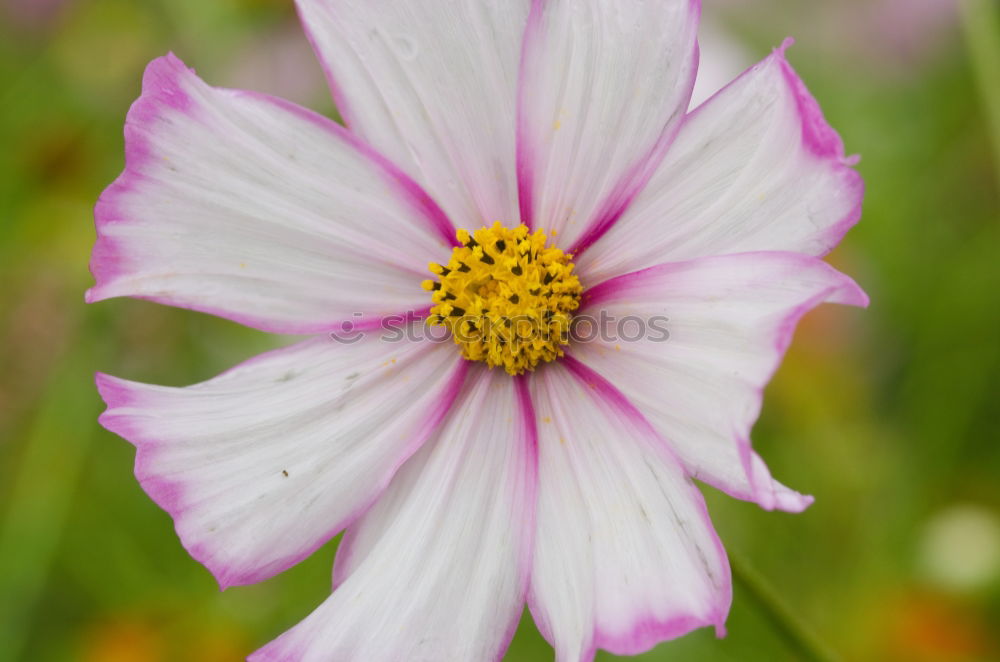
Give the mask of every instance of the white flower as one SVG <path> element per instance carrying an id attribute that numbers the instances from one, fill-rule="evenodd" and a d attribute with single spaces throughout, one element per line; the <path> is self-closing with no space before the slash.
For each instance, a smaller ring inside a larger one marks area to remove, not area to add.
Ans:
<path id="1" fill-rule="evenodd" d="M 226 586 L 261 581 L 297 563 L 345 528 L 330 598 L 302 623 L 250 657 L 254 660 L 459 662 L 500 659 L 526 602 L 560 661 L 591 660 L 597 647 L 628 655 L 707 624 L 722 630 L 731 600 L 730 568 L 692 477 L 766 508 L 800 512 L 812 501 L 774 481 L 748 441 L 763 391 L 803 314 L 823 301 L 864 305 L 867 298 L 854 283 L 819 260 L 859 218 L 863 186 L 843 147 L 779 48 L 693 112 L 686 113 L 697 66 L 698 1 L 674 0 L 298 0 L 301 17 L 327 72 L 349 131 L 311 112 L 265 95 L 208 87 L 172 55 L 153 61 L 126 124 L 127 167 L 98 203 L 91 301 L 126 295 L 204 311 L 275 333 L 315 334 L 315 338 L 257 357 L 210 381 L 183 389 L 146 385 L 100 375 L 97 383 L 108 406 L 101 423 L 137 445 L 136 475 L 149 495 L 173 516 L 183 545 Z M 405 338 L 389 343 L 384 320 L 402 312 L 418 330 L 434 304 L 436 321 L 453 330 L 459 307 L 472 323 L 591 314 L 669 318 L 669 339 L 572 341 L 557 335 L 528 345 L 497 332 L 455 345 Z M 328 334 L 357 319 L 364 337 L 354 343 L 333 342 Z M 469 268 L 468 279 L 448 277 L 446 263 Z M 545 230 L 534 247 L 520 225 Z M 537 285 L 542 281 L 562 298 L 558 308 Z M 432 260 L 440 280 L 420 288 Z"/>

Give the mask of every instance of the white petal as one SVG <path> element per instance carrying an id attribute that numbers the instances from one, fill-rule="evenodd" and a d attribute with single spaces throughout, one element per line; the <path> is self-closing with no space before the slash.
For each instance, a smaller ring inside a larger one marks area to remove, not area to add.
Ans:
<path id="1" fill-rule="evenodd" d="M 721 632 L 732 599 L 728 561 L 711 524 L 702 497 L 664 441 L 656 435 L 639 413 L 610 384 L 570 357 L 537 371 L 532 381 L 532 395 L 539 422 L 539 492 L 536 541 L 529 604 L 539 629 L 555 647 L 559 662 L 592 661 L 596 647 L 621 655 L 636 654 L 700 626 L 713 625 Z"/>
<path id="2" fill-rule="evenodd" d="M 126 125 L 126 170 L 102 196 L 95 211 L 99 234 L 91 265 L 98 284 L 87 293 L 89 302 L 116 296 L 134 296 L 209 312 L 270 331 L 302 334 L 327 330 L 358 313 L 374 317 L 425 308 L 427 299 L 420 286 L 428 261 L 448 255 L 452 230 L 446 218 L 417 185 L 335 123 L 286 102 L 256 94 L 208 87 L 174 56 L 154 60 L 146 70 L 141 98 L 132 106 Z"/>
<path id="3" fill-rule="evenodd" d="M 300 662 L 428 662 L 500 660 L 521 614 L 528 576 L 536 478 L 536 440 L 519 403 L 518 382 L 499 370 L 489 371 L 477 364 L 470 369 L 470 384 L 454 406 L 440 433 L 404 466 L 376 506 L 348 531 L 338 553 L 339 588 L 316 611 L 294 628 L 250 657 L 250 661 L 293 660 Z"/>
<path id="4" fill-rule="evenodd" d="M 559 246 L 575 252 L 589 244 L 608 225 L 613 223 L 645 182 L 668 147 L 687 108 L 697 65 L 696 34 L 700 3 L 694 0 L 550 0 L 536 3 L 526 31 L 519 92 L 518 125 L 518 174 L 523 222 L 558 233 Z"/>
<path id="5" fill-rule="evenodd" d="M 280 572 L 308 556 L 368 508 L 387 485 L 395 471 L 429 437 L 450 406 L 463 382 L 466 367 L 451 345 L 426 342 L 389 342 L 372 333 L 350 345 L 321 337 L 259 356 L 205 383 L 182 388 L 146 385 L 100 375 L 97 383 L 109 409 L 100 418 L 103 425 L 137 446 L 136 475 L 147 493 L 174 518 L 178 534 L 189 553 L 209 568 L 223 587 L 259 581 Z"/>
<path id="6" fill-rule="evenodd" d="M 824 301 L 866 306 L 867 298 L 854 282 L 818 259 L 791 253 L 752 253 L 709 258 L 662 265 L 607 281 L 587 292 L 581 315 L 615 320 L 607 337 L 574 344 L 573 355 L 615 384 L 671 444 L 691 475 L 738 498 L 755 501 L 765 508 L 800 512 L 813 501 L 773 481 L 765 465 L 750 447 L 750 429 L 760 413 L 763 389 L 779 364 L 801 316 Z"/>
<path id="7" fill-rule="evenodd" d="M 767 250 L 799 252 L 817 256 L 825 255 L 860 218 L 863 182 L 852 166 L 856 160 L 845 157 L 842 140 L 824 120 L 818 105 L 786 60 L 783 48 L 750 69 L 688 116 L 658 171 L 618 222 L 577 261 L 578 271 L 593 285 L 616 275 L 667 262 L 713 255 Z"/>
<path id="8" fill-rule="evenodd" d="M 340 112 L 351 129 L 402 166 L 433 195 L 457 225 L 471 229 L 499 220 L 508 225 L 518 224 L 515 172 L 515 94 L 521 40 L 531 0 L 420 0 L 412 3 L 389 0 L 296 0 L 303 23 L 328 74 Z"/>

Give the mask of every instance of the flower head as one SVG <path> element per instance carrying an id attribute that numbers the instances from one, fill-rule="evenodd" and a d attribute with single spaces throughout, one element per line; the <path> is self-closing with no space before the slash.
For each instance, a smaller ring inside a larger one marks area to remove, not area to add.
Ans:
<path id="1" fill-rule="evenodd" d="M 686 112 L 697 66 L 698 1 L 690 0 L 298 0 L 298 8 L 350 130 L 297 106 L 265 95 L 210 87 L 172 55 L 151 62 L 126 124 L 126 169 L 99 199 L 90 301 L 129 295 L 220 315 L 266 331 L 315 337 L 253 359 L 209 381 L 182 389 L 97 376 L 107 408 L 100 422 L 137 446 L 136 476 L 150 496 L 173 516 L 182 543 L 225 587 L 264 580 L 302 560 L 343 529 L 331 596 L 303 622 L 250 657 L 254 660 L 466 661 L 501 658 L 525 602 L 561 661 L 590 660 L 598 648 L 629 655 L 707 624 L 721 632 L 731 600 L 729 565 L 692 477 L 768 509 L 802 511 L 812 500 L 776 482 L 748 440 L 763 394 L 801 315 L 824 301 L 864 305 L 867 298 L 853 282 L 820 260 L 858 219 L 863 186 L 842 144 L 779 49 L 692 112 Z M 575 323 L 600 318 L 602 332 L 584 341 L 573 336 Z M 648 330 L 665 319 L 670 333 L 625 334 L 624 319 Z M 347 322 L 359 334 L 346 343 L 330 337 Z M 431 329 L 444 330 L 454 342 L 431 342 Z"/>
<path id="2" fill-rule="evenodd" d="M 563 347 L 569 343 L 571 314 L 578 308 L 582 287 L 568 256 L 559 249 L 547 246 L 547 239 L 542 229 L 531 233 L 524 224 L 512 229 L 504 228 L 498 221 L 492 228 L 483 228 L 472 234 L 461 228 L 456 237 L 461 245 L 455 248 L 447 267 L 431 262 L 430 269 L 439 279 L 424 281 L 425 289 L 432 291 L 435 305 L 431 310 L 431 323 L 447 327 L 467 359 L 484 362 L 491 367 L 502 367 L 513 376 L 533 369 L 540 363 L 552 361 L 564 355 Z"/>

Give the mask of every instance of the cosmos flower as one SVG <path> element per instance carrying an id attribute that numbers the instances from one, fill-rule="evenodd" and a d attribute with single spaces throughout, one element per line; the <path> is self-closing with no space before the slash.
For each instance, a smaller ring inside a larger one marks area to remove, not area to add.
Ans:
<path id="1" fill-rule="evenodd" d="M 330 597 L 301 623 L 251 656 L 250 660 L 472 661 L 501 659 L 526 604 L 560 661 L 591 660 L 597 648 L 630 655 L 704 625 L 722 630 L 732 597 L 729 565 L 693 478 L 770 510 L 802 511 L 812 500 L 774 481 L 748 440 L 765 385 L 779 363 L 801 315 L 824 301 L 865 306 L 866 296 L 853 282 L 820 260 L 859 218 L 863 184 L 814 100 L 778 49 L 691 113 L 686 112 L 697 67 L 698 2 L 691 0 L 298 0 L 301 16 L 349 128 L 265 94 L 209 87 L 172 55 L 152 61 L 126 123 L 126 169 L 98 202 L 91 302 L 124 295 L 211 313 L 269 332 L 313 337 L 250 360 L 207 382 L 184 388 L 146 385 L 99 374 L 104 426 L 136 444 L 136 476 L 149 495 L 173 516 L 181 542 L 225 587 L 262 581 L 301 561 L 342 530 Z M 668 320 L 668 334 L 574 340 L 566 325 L 596 317 Z M 431 330 L 454 335 L 446 343 L 429 340 Z M 356 334 L 349 343 L 339 336 L 347 322 Z"/>

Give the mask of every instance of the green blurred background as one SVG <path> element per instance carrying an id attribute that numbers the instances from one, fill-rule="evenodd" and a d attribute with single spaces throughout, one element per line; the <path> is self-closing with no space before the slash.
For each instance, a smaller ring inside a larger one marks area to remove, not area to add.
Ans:
<path id="1" fill-rule="evenodd" d="M 772 585 L 790 610 L 844 660 L 1000 660 L 1000 126 L 1000 24 L 993 0 L 705 0 L 704 86 L 717 86 L 791 35 L 799 39 L 790 56 L 852 152 L 860 152 L 868 189 L 863 220 L 830 259 L 865 285 L 874 303 L 868 312 L 827 306 L 808 316 L 771 387 L 754 442 L 778 478 L 818 499 L 803 516 L 769 513 L 704 489 L 723 541 Z M 220 593 L 208 572 L 188 557 L 175 538 L 169 518 L 145 496 L 131 476 L 133 448 L 95 423 L 102 408 L 91 381 L 96 369 L 148 382 L 183 385 L 205 379 L 280 340 L 208 316 L 125 299 L 84 307 L 94 200 L 123 167 L 122 125 L 147 61 L 172 49 L 214 85 L 260 89 L 336 114 L 287 0 L 0 0 L 0 660 L 112 662 L 236 661 L 303 617 L 328 594 L 335 542 L 277 579 Z M 737 583 L 727 639 L 719 641 L 707 630 L 661 646 L 637 660 L 802 660 L 746 584 Z M 551 660 L 551 651 L 526 618 L 508 654 L 508 660 Z"/>

